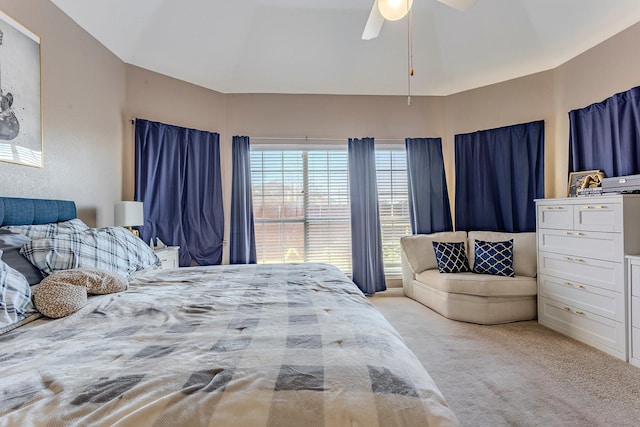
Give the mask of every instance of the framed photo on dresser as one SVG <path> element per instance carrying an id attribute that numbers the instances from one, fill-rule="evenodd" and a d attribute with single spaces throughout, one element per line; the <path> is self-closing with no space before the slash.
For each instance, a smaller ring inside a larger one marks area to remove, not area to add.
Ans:
<path id="1" fill-rule="evenodd" d="M 571 172 L 569 175 L 567 197 L 576 197 L 581 189 L 600 187 L 602 180 L 606 176 L 601 170 L 589 170 L 587 171 L 583 171 Z"/>

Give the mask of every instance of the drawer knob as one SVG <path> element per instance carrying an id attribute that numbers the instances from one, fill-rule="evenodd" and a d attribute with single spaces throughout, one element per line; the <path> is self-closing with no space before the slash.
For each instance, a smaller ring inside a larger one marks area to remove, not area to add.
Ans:
<path id="1" fill-rule="evenodd" d="M 563 235 L 568 236 L 583 236 L 583 233 L 579 232 L 570 232 L 567 231 L 563 232 Z"/>
<path id="2" fill-rule="evenodd" d="M 569 307 L 564 307 L 564 310 L 568 312 L 571 312 L 571 308 Z"/>
<path id="3" fill-rule="evenodd" d="M 582 311 L 576 311 L 575 314 L 580 315 L 584 315 L 586 314 Z"/>
<path id="4" fill-rule="evenodd" d="M 601 205 L 598 205 L 594 206 L 584 206 L 584 209 L 606 209 L 606 206 Z"/>

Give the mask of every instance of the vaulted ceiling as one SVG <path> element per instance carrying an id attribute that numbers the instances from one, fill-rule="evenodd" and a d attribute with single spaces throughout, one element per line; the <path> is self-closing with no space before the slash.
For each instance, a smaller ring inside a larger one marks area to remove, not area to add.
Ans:
<path id="1" fill-rule="evenodd" d="M 51 1 L 122 60 L 128 63 L 224 93 L 356 94 L 371 95 L 406 95 L 408 91 L 408 19 L 385 23 L 378 38 L 364 42 L 361 37 L 373 0 L 60 0 Z M 467 11 L 461 12 L 433 0 L 414 0 L 412 23 L 412 55 L 415 72 L 410 82 L 413 95 L 446 95 L 554 68 L 634 24 L 640 21 L 640 0 L 479 0 Z"/>

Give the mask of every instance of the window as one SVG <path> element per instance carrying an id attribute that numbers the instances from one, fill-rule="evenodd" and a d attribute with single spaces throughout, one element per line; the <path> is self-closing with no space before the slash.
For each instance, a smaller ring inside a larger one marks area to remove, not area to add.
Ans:
<path id="1" fill-rule="evenodd" d="M 253 144 L 251 153 L 252 187 L 257 256 L 257 263 L 321 262 L 335 265 L 347 274 L 351 274 L 351 240 L 348 159 L 346 145 L 330 149 L 291 150 L 276 146 Z M 386 147 L 376 151 L 376 161 L 384 268 L 387 277 L 401 277 L 399 237 L 410 234 L 406 163 L 406 154 L 402 146 L 392 149 Z"/>
<path id="2" fill-rule="evenodd" d="M 406 153 L 403 147 L 394 149 L 384 148 L 376 150 L 376 168 L 378 192 L 378 198 L 381 228 L 383 260 L 386 277 L 401 277 L 400 238 L 411 234 L 411 230 L 408 199 L 407 170 Z"/>
<path id="3" fill-rule="evenodd" d="M 347 151 L 343 149 L 330 150 L 288 150 L 270 151 L 268 146 L 253 146 L 251 154 L 252 186 L 257 256 L 258 263 L 309 262 L 322 262 L 335 265 L 347 274 L 351 274 L 351 243 Z"/>

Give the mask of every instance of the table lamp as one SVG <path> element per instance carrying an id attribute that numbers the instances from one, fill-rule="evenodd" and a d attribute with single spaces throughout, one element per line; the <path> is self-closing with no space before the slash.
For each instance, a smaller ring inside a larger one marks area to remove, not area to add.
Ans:
<path id="1" fill-rule="evenodd" d="M 114 204 L 114 226 L 122 226 L 127 228 L 138 237 L 139 235 L 138 230 L 131 229 L 134 226 L 140 226 L 144 225 L 143 202 L 133 201 L 121 201 Z"/>

